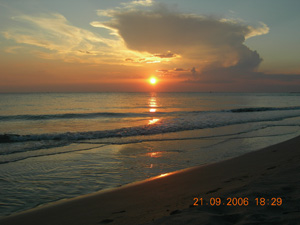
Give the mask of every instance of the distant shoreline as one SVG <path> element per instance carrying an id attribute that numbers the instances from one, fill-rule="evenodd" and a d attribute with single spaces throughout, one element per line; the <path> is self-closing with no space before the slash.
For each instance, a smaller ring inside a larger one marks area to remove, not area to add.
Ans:
<path id="1" fill-rule="evenodd" d="M 77 92 L 70 91 L 72 92 L 54 91 L 47 91 L 39 92 L 41 91 L 33 92 L 29 91 L 27 92 L 0 92 L 0 94 L 86 94 L 105 93 L 110 93 L 108 94 L 115 93 L 176 93 L 174 94 L 178 93 L 182 94 L 183 93 L 194 93 L 213 94 L 300 94 L 300 92 L 296 91 L 297 92 L 239 92 L 233 91 L 235 92 L 231 92 L 225 91 L 227 92 L 219 91 L 207 91 L 203 92 L 199 91 L 200 92 L 190 91 L 175 92 L 169 91 L 162 92 L 160 91 L 139 91 L 133 92 L 127 91 L 129 92 L 119 91 L 99 91 L 89 92 L 85 91 L 83 92 L 75 91 Z"/>

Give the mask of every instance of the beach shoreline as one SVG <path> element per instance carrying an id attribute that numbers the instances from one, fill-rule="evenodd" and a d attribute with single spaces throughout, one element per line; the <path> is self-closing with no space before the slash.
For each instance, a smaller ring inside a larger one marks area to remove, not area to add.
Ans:
<path id="1" fill-rule="evenodd" d="M 0 224 L 41 224 L 45 225 L 50 224 L 133 224 L 197 224 L 202 223 L 221 224 L 265 224 L 271 222 L 275 224 L 296 224 L 300 217 L 299 189 L 300 179 L 300 168 L 298 164 L 300 156 L 300 136 L 290 140 L 253 152 L 247 153 L 238 157 L 215 163 L 195 167 L 183 170 L 112 189 L 101 191 L 71 199 L 49 204 L 9 216 L 0 219 Z M 249 205 L 227 206 L 228 198 L 248 198 Z M 211 198 L 220 198 L 225 205 L 214 206 L 209 202 Z M 194 206 L 195 198 L 203 198 L 205 204 Z M 256 198 L 265 199 L 266 205 L 256 204 Z M 282 199 L 282 204 L 277 203 L 277 198 Z M 270 205 L 274 200 L 276 199 L 275 206 Z"/>

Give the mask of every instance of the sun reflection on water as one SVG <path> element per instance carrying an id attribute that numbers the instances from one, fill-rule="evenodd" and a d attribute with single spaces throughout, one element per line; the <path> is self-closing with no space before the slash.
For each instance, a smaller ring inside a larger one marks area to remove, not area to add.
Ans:
<path id="1" fill-rule="evenodd" d="M 149 111 L 151 113 L 156 113 L 157 111 L 157 106 L 158 108 L 157 101 L 155 94 L 152 93 L 152 95 L 149 99 L 148 101 Z M 151 125 L 157 123 L 160 119 L 153 117 L 150 121 L 149 119 L 148 125 Z"/>
<path id="2" fill-rule="evenodd" d="M 148 104 L 150 109 L 149 110 L 155 109 L 156 111 L 157 105 L 157 100 L 155 96 L 151 96 L 148 102 Z"/>
<path id="3" fill-rule="evenodd" d="M 151 119 L 150 121 L 149 119 L 148 125 L 151 125 L 156 123 L 161 119 Z"/>

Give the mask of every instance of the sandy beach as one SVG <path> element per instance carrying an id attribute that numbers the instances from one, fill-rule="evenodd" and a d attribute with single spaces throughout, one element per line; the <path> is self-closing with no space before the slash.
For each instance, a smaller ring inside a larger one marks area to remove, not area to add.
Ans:
<path id="1" fill-rule="evenodd" d="M 102 191 L 68 200 L 64 200 L 12 215 L 1 219 L 0 224 L 5 225 L 20 224 L 43 225 L 51 225 L 56 224 L 66 225 L 70 224 L 74 225 L 113 224 L 123 225 L 148 224 L 299 224 L 300 218 L 300 167 L 299 163 L 300 155 L 300 136 L 294 139 L 234 158 L 216 163 L 199 166 L 161 176 L 109 190 Z M 197 201 L 195 197 L 199 199 L 198 206 L 193 205 Z M 234 201 L 240 199 L 239 203 Z"/>

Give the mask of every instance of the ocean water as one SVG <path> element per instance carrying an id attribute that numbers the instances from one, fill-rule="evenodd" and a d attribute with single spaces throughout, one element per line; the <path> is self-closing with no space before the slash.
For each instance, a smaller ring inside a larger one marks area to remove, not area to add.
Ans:
<path id="1" fill-rule="evenodd" d="M 176 170 L 218 161 L 236 156 L 287 140 L 300 134 L 300 93 L 270 94 L 211 93 L 30 93 L 28 94 L 0 94 L 0 217 L 51 202 L 118 186 Z"/>

